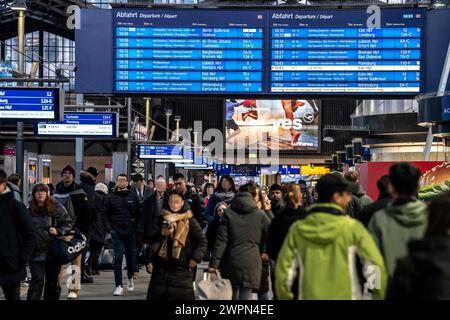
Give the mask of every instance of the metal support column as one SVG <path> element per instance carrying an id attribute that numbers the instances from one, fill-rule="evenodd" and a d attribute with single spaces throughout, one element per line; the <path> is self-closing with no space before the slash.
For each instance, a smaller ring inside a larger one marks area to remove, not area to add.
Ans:
<path id="1" fill-rule="evenodd" d="M 443 96 L 445 93 L 445 89 L 446 89 L 450 71 L 450 42 L 449 44 L 446 57 L 441 75 L 441 79 L 440 80 L 439 85 L 436 96 Z M 426 145 L 424 149 L 423 158 L 424 161 L 428 161 L 430 156 L 433 139 L 432 132 L 432 127 L 430 127 L 427 136 Z"/>
<path id="2" fill-rule="evenodd" d="M 76 139 L 75 137 L 75 178 L 79 183 L 79 179 L 80 173 L 83 169 L 84 151 L 84 138 L 77 137 Z M 83 94 L 76 94 L 76 105 L 84 105 L 84 98 Z"/>
<path id="3" fill-rule="evenodd" d="M 131 150 L 132 130 L 131 126 L 133 125 L 131 124 L 132 118 L 132 100 L 131 98 L 127 98 L 127 147 L 127 175 L 130 180 L 131 176 L 131 167 L 132 163 Z"/>
<path id="4" fill-rule="evenodd" d="M 23 122 L 18 122 L 17 125 L 16 151 L 16 172 L 22 179 L 22 181 L 26 181 L 24 174 L 24 140 L 23 136 L 24 126 Z M 25 50 L 24 46 L 25 28 L 25 11 L 19 11 L 18 24 L 18 71 L 23 75 L 25 74 L 24 65 L 24 56 Z"/>

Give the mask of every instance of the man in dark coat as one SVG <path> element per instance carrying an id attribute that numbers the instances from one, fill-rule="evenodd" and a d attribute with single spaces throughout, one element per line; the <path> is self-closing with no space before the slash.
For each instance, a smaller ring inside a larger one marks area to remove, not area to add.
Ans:
<path id="1" fill-rule="evenodd" d="M 284 201 L 283 196 L 282 187 L 278 184 L 273 184 L 270 188 L 269 192 L 271 201 L 271 208 L 273 213 L 275 217 L 278 215 L 285 209 L 286 205 Z"/>
<path id="2" fill-rule="evenodd" d="M 4 171 L 0 169 L 0 285 L 7 300 L 20 300 L 20 283 L 26 276 L 25 266 L 30 260 L 34 246 L 34 242 L 36 234 L 31 218 L 28 214 L 24 205 L 15 199 L 12 191 L 7 185 L 7 177 Z"/>
<path id="3" fill-rule="evenodd" d="M 374 214 L 378 211 L 386 208 L 392 201 L 392 196 L 389 191 L 389 175 L 383 175 L 377 182 L 377 187 L 379 191 L 379 195 L 377 200 L 371 204 L 364 207 L 363 213 L 361 221 L 366 227 Z"/>
<path id="4" fill-rule="evenodd" d="M 151 244 L 156 242 L 160 239 L 162 216 L 163 213 L 162 210 L 168 208 L 168 201 L 169 197 L 166 191 L 166 184 L 165 180 L 160 179 L 156 181 L 156 191 L 142 203 L 139 222 L 139 231 L 142 235 L 144 241 Z"/>
<path id="5" fill-rule="evenodd" d="M 136 237 L 139 214 L 139 202 L 130 189 L 128 183 L 128 179 L 126 174 L 119 174 L 116 179 L 116 188 L 114 193 L 108 195 L 105 201 L 104 211 L 102 214 L 104 221 L 105 231 L 111 235 L 114 253 L 114 262 L 115 290 L 113 295 L 118 296 L 123 296 L 122 271 L 122 266 L 123 256 L 125 252 L 127 267 L 127 290 L 130 292 L 134 291 L 134 286 L 133 277 L 135 269 L 136 257 Z"/>
<path id="6" fill-rule="evenodd" d="M 173 177 L 173 181 L 175 189 L 183 194 L 185 200 L 190 206 L 191 211 L 193 212 L 194 216 L 197 220 L 202 228 L 202 229 L 207 225 L 207 220 L 205 217 L 205 210 L 203 198 L 199 195 L 192 192 L 192 190 L 187 188 L 186 181 L 184 175 L 180 173 L 176 173 Z"/>
<path id="7" fill-rule="evenodd" d="M 63 169 L 61 175 L 63 180 L 56 185 L 54 197 L 59 203 L 65 207 L 74 222 L 74 227 L 80 230 L 84 235 L 88 237 L 90 233 L 91 221 L 91 209 L 89 206 L 89 198 L 85 191 L 74 181 L 75 171 L 73 167 L 67 164 Z M 84 268 L 82 261 L 82 255 L 80 255 L 70 263 L 82 271 Z M 70 299 L 76 299 L 78 296 L 78 289 L 79 285 L 74 285 L 69 290 L 69 295 Z M 93 282 L 93 278 L 85 276 L 80 278 L 83 283 L 89 283 Z M 79 278 L 75 278 L 76 281 Z"/>
<path id="8" fill-rule="evenodd" d="M 133 183 L 132 190 L 133 192 L 140 202 L 141 205 L 144 201 L 144 200 L 151 196 L 153 193 L 151 189 L 146 185 L 145 185 L 143 177 L 141 174 L 135 174 L 133 177 Z"/>
<path id="9" fill-rule="evenodd" d="M 102 183 L 98 183 L 95 187 L 95 192 L 97 213 L 94 221 L 92 227 L 89 249 L 90 249 L 90 258 L 89 256 L 87 275 L 99 275 L 98 264 L 99 257 L 104 244 L 105 236 L 105 230 L 102 215 L 101 213 L 104 211 L 104 204 L 106 197 L 108 194 L 108 187 Z"/>
<path id="10" fill-rule="evenodd" d="M 80 183 L 79 187 L 86 193 L 88 201 L 87 203 L 89 211 L 88 220 L 85 226 L 80 226 L 83 230 L 79 229 L 88 237 L 88 244 L 90 243 L 91 233 L 93 229 L 93 225 L 97 219 L 98 212 L 97 205 L 95 189 L 96 180 L 98 175 L 98 171 L 94 167 L 90 167 L 85 171 L 80 171 Z M 86 268 L 84 262 L 86 259 L 86 255 L 89 249 L 87 246 L 83 251 L 82 258 L 81 272 L 82 276 L 82 283 L 93 283 L 93 278 L 86 274 Z"/>
<path id="11" fill-rule="evenodd" d="M 259 289 L 261 281 L 262 264 L 261 261 L 261 254 L 265 252 L 265 244 L 270 223 L 269 219 L 264 212 L 258 208 L 255 198 L 257 195 L 257 187 L 255 183 L 250 183 L 241 187 L 240 191 L 232 201 L 229 209 L 225 210 L 221 223 L 218 228 L 215 247 L 210 263 L 210 272 L 220 269 L 222 276 L 230 280 L 233 287 L 233 299 L 238 300 L 249 300 L 254 289 Z"/>

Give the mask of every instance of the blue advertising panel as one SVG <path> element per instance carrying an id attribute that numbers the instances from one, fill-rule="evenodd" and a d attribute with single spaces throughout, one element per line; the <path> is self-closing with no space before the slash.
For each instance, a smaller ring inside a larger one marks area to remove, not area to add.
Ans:
<path id="1" fill-rule="evenodd" d="M 195 10 L 150 10 L 116 9 L 113 14 L 114 28 L 115 92 L 184 93 L 262 93 L 264 89 L 264 41 L 266 25 L 266 11 Z"/>
<path id="2" fill-rule="evenodd" d="M 118 137 L 118 118 L 116 113 L 64 113 L 64 122 L 54 122 L 38 123 L 35 127 L 35 134 L 39 136 L 62 136 L 85 137 Z"/>
<path id="3" fill-rule="evenodd" d="M 368 14 L 363 10 L 273 10 L 269 16 L 270 31 L 270 93 L 359 94 L 419 94 L 423 88 L 423 31 L 425 10 L 419 9 L 381 10 L 381 29 L 367 29 Z"/>
<path id="4" fill-rule="evenodd" d="M 28 122 L 36 122 L 40 120 L 58 121 L 60 117 L 60 104 L 59 89 L 51 88 L 41 88 L 37 89 L 33 88 L 0 88 L 0 122 L 15 122 L 19 121 Z"/>
<path id="5" fill-rule="evenodd" d="M 138 151 L 138 155 L 139 159 L 183 159 L 183 146 L 179 145 L 139 145 Z"/>

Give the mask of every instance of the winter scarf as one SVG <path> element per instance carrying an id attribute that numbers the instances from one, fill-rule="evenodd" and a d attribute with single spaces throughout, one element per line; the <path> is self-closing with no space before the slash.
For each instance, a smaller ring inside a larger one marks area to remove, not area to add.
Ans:
<path id="1" fill-rule="evenodd" d="M 189 210 L 183 214 L 173 213 L 169 211 L 163 210 L 163 216 L 164 220 L 172 222 L 176 227 L 175 231 L 171 236 L 173 241 L 172 254 L 173 259 L 179 259 L 181 252 L 182 248 L 185 246 L 187 237 L 189 233 L 189 219 L 193 217 L 193 213 Z M 159 256 L 165 259 L 168 259 L 168 237 L 166 237 L 159 252 Z"/>

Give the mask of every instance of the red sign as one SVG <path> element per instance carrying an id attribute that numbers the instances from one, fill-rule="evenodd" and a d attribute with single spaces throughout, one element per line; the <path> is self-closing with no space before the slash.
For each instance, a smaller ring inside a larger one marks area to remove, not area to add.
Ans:
<path id="1" fill-rule="evenodd" d="M 4 149 L 4 155 L 7 156 L 15 156 L 16 154 L 16 150 L 13 148 L 8 148 Z"/>

